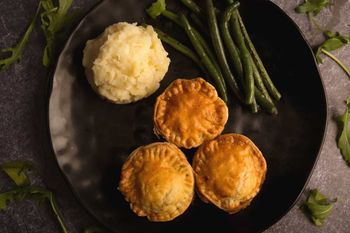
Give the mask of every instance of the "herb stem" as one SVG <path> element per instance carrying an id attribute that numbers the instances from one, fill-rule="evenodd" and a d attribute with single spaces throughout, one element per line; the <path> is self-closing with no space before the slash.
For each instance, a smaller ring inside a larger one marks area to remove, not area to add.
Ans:
<path id="1" fill-rule="evenodd" d="M 57 204 L 54 198 L 52 193 L 50 193 L 49 201 L 53 211 L 57 217 L 57 218 L 62 229 L 62 232 L 64 233 L 68 233 L 68 231 L 65 225 L 60 212 L 58 208 L 57 209 Z"/>
<path id="2" fill-rule="evenodd" d="M 350 79 L 350 70 L 336 57 L 332 54 L 326 50 L 322 48 L 321 47 L 321 52 L 328 56 L 329 57 L 339 65 L 344 71 L 348 76 Z"/>
<path id="3" fill-rule="evenodd" d="M 311 23 L 311 25 L 315 27 L 318 31 L 322 32 L 325 31 L 319 24 L 314 17 L 313 13 L 309 12 L 310 13 L 307 13 L 308 18 Z"/>
<path id="4" fill-rule="evenodd" d="M 41 7 L 41 3 L 40 1 L 36 11 L 36 12 L 32 19 L 23 36 L 19 42 L 13 47 L 3 48 L 5 49 L 0 50 L 0 54 L 2 52 L 9 52 L 12 54 L 6 58 L 2 59 L 0 59 L 0 71 L 5 69 L 7 68 L 14 63 L 18 61 L 22 58 L 23 51 L 28 42 L 30 36 L 33 30 L 40 12 Z"/>

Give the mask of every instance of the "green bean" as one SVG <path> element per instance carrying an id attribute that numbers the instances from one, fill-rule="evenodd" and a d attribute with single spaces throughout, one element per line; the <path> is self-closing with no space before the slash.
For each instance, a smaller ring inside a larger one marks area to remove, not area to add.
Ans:
<path id="1" fill-rule="evenodd" d="M 197 15 L 201 15 L 202 14 L 202 10 L 194 1 L 190 0 L 181 0 L 182 3 L 193 12 Z"/>
<path id="2" fill-rule="evenodd" d="M 199 42 L 198 39 L 195 34 L 192 27 L 188 21 L 187 17 L 183 14 L 180 14 L 180 18 L 181 22 L 184 27 L 185 31 L 200 58 L 201 61 L 205 66 L 208 72 L 213 79 L 220 94 L 224 101 L 227 102 L 227 95 L 225 87 L 221 80 L 220 75 L 219 73 L 210 59 L 202 46 Z"/>
<path id="3" fill-rule="evenodd" d="M 204 71 L 204 69 L 199 59 L 195 53 L 189 48 L 183 44 L 167 34 L 156 28 L 154 28 L 154 29 L 158 35 L 158 36 L 161 40 L 169 45 L 175 49 L 180 52 L 184 55 L 188 57 L 193 61 Z"/>
<path id="4" fill-rule="evenodd" d="M 206 4 L 208 17 L 209 27 L 211 37 L 214 49 L 216 53 L 221 68 L 223 72 L 223 74 L 226 80 L 232 89 L 234 93 L 239 100 L 242 100 L 239 88 L 237 83 L 229 67 L 227 60 L 225 56 L 223 45 L 221 39 L 216 17 L 215 10 L 212 0 L 206 0 Z"/>
<path id="5" fill-rule="evenodd" d="M 220 68 L 216 60 L 216 58 L 208 44 L 198 31 L 194 28 L 192 28 L 193 31 L 200 44 L 201 44 L 209 57 L 217 70 L 218 70 L 220 77 L 221 80 L 225 87 L 226 89 L 226 85 L 224 80 L 222 76 Z M 174 13 L 168 10 L 166 10 L 162 12 L 162 15 L 175 23 L 181 27 L 184 28 L 177 14 Z"/>
<path id="6" fill-rule="evenodd" d="M 251 104 L 249 106 L 251 112 L 253 113 L 257 113 L 259 109 L 259 107 L 257 103 L 255 98 L 253 98 L 253 100 Z"/>
<path id="7" fill-rule="evenodd" d="M 252 62 L 253 67 L 254 81 L 256 82 L 254 82 L 257 87 L 267 99 L 271 102 L 272 102 L 272 100 L 262 80 L 259 72 L 254 62 Z"/>
<path id="8" fill-rule="evenodd" d="M 200 30 L 207 35 L 207 28 L 206 30 L 205 26 L 201 20 L 198 16 L 199 15 L 197 15 L 193 13 L 191 13 L 190 16 L 191 19 Z"/>
<path id="9" fill-rule="evenodd" d="M 181 21 L 179 19 L 178 15 L 168 10 L 164 10 L 162 13 L 162 15 L 175 23 L 181 27 L 182 27 Z"/>
<path id="10" fill-rule="evenodd" d="M 192 12 L 190 15 L 191 20 L 195 23 L 195 24 L 203 33 L 207 34 L 207 29 L 204 24 L 205 20 L 204 16 L 203 11 L 197 3 L 191 0 L 181 0 L 182 3 Z"/>
<path id="11" fill-rule="evenodd" d="M 215 56 L 208 44 L 198 31 L 194 28 L 193 27 L 193 31 L 195 35 L 198 39 L 199 43 L 201 44 L 212 62 L 219 73 L 220 75 L 220 77 L 226 88 L 225 82 L 222 76 L 221 70 L 219 64 L 218 64 Z"/>
<path id="12" fill-rule="evenodd" d="M 213 62 L 215 62 L 215 57 L 210 48 L 208 44 L 198 31 L 194 28 L 193 29 L 193 30 L 195 34 L 199 41 L 206 51 L 207 51 L 208 55 Z M 174 13 L 168 10 L 166 10 L 162 12 L 162 15 L 175 23 L 181 27 L 184 28 L 177 14 Z M 216 66 L 218 69 L 218 65 L 216 62 Z"/>
<path id="13" fill-rule="evenodd" d="M 255 95 L 257 103 L 264 109 L 268 112 L 272 114 L 277 114 L 278 112 L 276 107 L 275 107 L 274 103 L 268 100 L 261 92 L 256 86 L 255 88 Z"/>
<path id="14" fill-rule="evenodd" d="M 166 43 L 184 55 L 188 57 L 199 66 L 202 71 L 204 72 L 205 76 L 210 78 L 210 77 L 207 71 L 203 65 L 200 61 L 197 55 L 189 48 L 185 45 L 175 39 L 167 34 L 156 28 L 153 29 L 157 32 L 159 38 L 165 43 Z"/>
<path id="15" fill-rule="evenodd" d="M 242 64 L 240 56 L 239 51 L 232 38 L 229 29 L 229 21 L 231 17 L 232 13 L 232 11 L 238 7 L 239 3 L 237 2 L 230 7 L 226 9 L 222 17 L 220 27 L 221 25 L 221 33 L 224 41 L 229 53 L 231 60 L 232 63 L 238 76 L 241 77 L 243 76 L 243 71 Z"/>
<path id="16" fill-rule="evenodd" d="M 211 60 L 216 68 L 220 74 L 222 80 L 224 81 L 222 77 L 221 71 L 219 65 L 216 60 L 216 58 L 214 54 L 208 44 L 205 40 L 197 30 L 193 28 L 193 32 L 194 32 L 196 37 L 198 38 L 199 42 L 203 47 Z"/>
<path id="17" fill-rule="evenodd" d="M 199 5 L 193 1 L 191 0 L 181 0 L 182 3 L 193 12 L 199 16 L 204 17 L 203 11 Z M 215 14 L 220 14 L 220 10 L 216 8 L 215 9 Z M 189 4 L 193 5 L 190 8 Z M 188 3 L 185 3 L 186 2 Z"/>
<path id="18" fill-rule="evenodd" d="M 255 48 L 244 25 L 243 21 L 238 11 L 237 16 L 238 20 L 245 40 L 247 44 L 249 51 L 252 56 L 253 60 L 255 63 L 260 73 L 266 87 L 272 96 L 277 100 L 281 99 L 281 95 L 277 89 L 274 85 L 267 72 Z"/>
<path id="19" fill-rule="evenodd" d="M 242 61 L 243 70 L 244 78 L 244 84 L 243 86 L 245 90 L 246 99 L 245 99 L 247 104 L 251 104 L 253 100 L 254 96 L 254 82 L 253 69 L 250 57 L 249 51 L 246 46 L 242 32 L 240 28 L 240 27 L 237 16 L 237 10 L 233 11 L 233 5 L 228 6 L 228 10 L 232 10 L 231 22 L 233 35 L 237 43 L 237 45 L 239 49 Z"/>

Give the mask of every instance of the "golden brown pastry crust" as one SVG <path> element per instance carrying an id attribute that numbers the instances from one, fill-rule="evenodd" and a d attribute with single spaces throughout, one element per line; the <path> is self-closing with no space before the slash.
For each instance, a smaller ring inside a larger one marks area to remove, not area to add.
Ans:
<path id="1" fill-rule="evenodd" d="M 213 140 L 204 143 L 196 152 L 193 161 L 193 167 L 195 174 L 196 186 L 200 197 L 203 201 L 212 203 L 227 212 L 234 213 L 248 206 L 252 200 L 258 193 L 265 178 L 267 167 L 265 159 L 260 151 L 249 138 L 238 134 L 228 134 L 220 136 Z"/>
<path id="2" fill-rule="evenodd" d="M 121 178 L 119 185 L 119 189 L 130 204 L 131 209 L 139 216 L 146 216 L 151 221 L 169 221 L 182 214 L 189 206 L 192 201 L 194 194 L 194 176 L 193 171 L 184 154 L 174 144 L 163 142 L 165 143 L 154 143 L 144 146 L 138 148 L 132 152 L 122 167 Z"/>
<path id="3" fill-rule="evenodd" d="M 190 148 L 197 147 L 207 140 L 213 139 L 221 133 L 228 118 L 228 110 L 226 105 L 223 100 L 219 98 L 214 87 L 202 78 L 191 79 L 193 80 L 178 79 L 171 83 L 167 89 L 158 97 L 155 105 L 154 118 L 155 132 L 161 135 L 169 142 L 173 143 L 179 147 Z"/>

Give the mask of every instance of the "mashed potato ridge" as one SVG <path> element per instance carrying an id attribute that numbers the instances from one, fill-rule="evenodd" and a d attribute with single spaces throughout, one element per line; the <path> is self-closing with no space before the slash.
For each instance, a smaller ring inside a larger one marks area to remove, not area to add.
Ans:
<path id="1" fill-rule="evenodd" d="M 109 26 L 97 39 L 87 41 L 84 51 L 83 65 L 85 68 L 87 77 L 90 84 L 97 93 L 103 97 L 115 103 L 122 104 L 131 103 L 146 97 L 155 92 L 159 87 L 160 83 L 167 71 L 170 61 L 164 48 L 156 33 L 151 26 L 144 27 L 123 22 Z"/>

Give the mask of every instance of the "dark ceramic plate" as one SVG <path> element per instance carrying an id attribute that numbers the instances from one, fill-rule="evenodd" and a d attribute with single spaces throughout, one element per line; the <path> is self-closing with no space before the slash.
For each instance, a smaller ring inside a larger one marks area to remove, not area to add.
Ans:
<path id="1" fill-rule="evenodd" d="M 151 232 L 149 233 L 195 232 L 254 232 L 261 231 L 269 227 L 285 214 L 295 202 L 308 180 L 318 156 L 323 139 L 327 116 L 324 90 L 312 52 L 297 27 L 283 11 L 269 1 L 242 1 L 241 11 L 250 34 L 273 80 L 283 95 L 283 99 L 278 103 L 279 115 L 273 116 L 262 113 L 254 115 L 234 103 L 229 105 L 230 115 L 224 132 L 233 132 L 245 134 L 254 141 L 266 157 L 268 168 L 266 180 L 261 191 L 248 208 L 234 215 L 230 215 L 201 201 L 197 197 L 186 213 L 173 221 L 165 223 L 152 223 L 133 214 L 117 188 L 122 163 L 134 148 L 159 140 L 153 135 L 152 113 L 155 99 L 167 86 L 173 80 L 180 77 L 195 77 L 201 73 L 190 60 L 166 46 L 172 61 L 169 70 L 158 91 L 151 96 L 134 104 L 124 105 L 111 104 L 99 98 L 91 89 L 85 77 L 82 65 L 82 51 L 87 40 L 95 37 L 109 25 L 121 21 L 158 24 L 162 20 L 153 23 L 146 17 L 144 10 L 151 1 L 125 0 L 106 0 L 94 8 L 81 22 L 71 36 L 61 54 L 53 77 L 52 90 L 49 102 L 49 122 L 53 149 L 60 167 L 79 200 L 99 221 L 115 232 L 126 233 Z M 183 33 L 173 25 L 165 23 L 159 26 L 166 31 L 181 37 Z M 192 152 L 186 151 L 190 160 Z"/>

